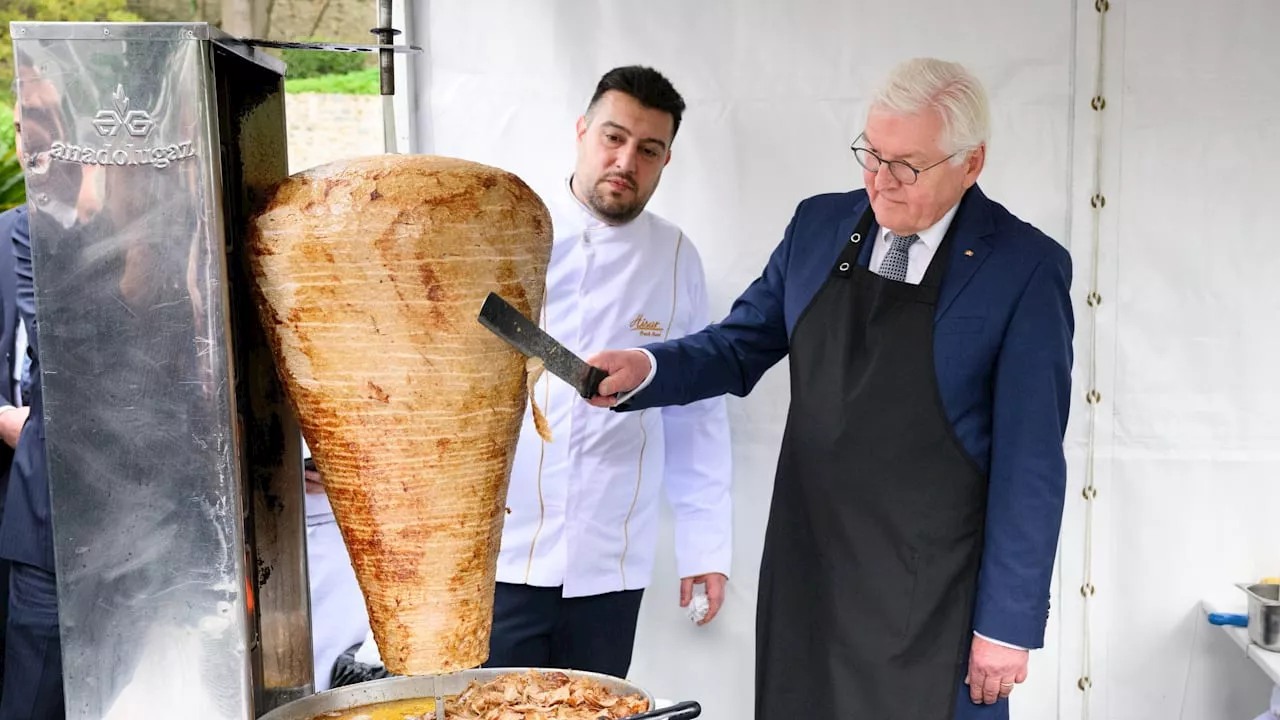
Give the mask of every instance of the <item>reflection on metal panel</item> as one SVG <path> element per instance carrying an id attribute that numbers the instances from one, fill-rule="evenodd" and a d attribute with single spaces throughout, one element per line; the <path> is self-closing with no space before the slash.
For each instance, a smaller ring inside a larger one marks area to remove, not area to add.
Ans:
<path id="1" fill-rule="evenodd" d="M 286 172 L 281 66 L 220 36 L 206 25 L 17 23 L 13 26 L 29 193 L 57 571 L 68 719 L 163 717 L 249 719 L 312 689 L 299 443 L 295 423 L 277 386 L 270 354 L 264 357 L 238 265 L 239 230 L 257 198 Z"/>

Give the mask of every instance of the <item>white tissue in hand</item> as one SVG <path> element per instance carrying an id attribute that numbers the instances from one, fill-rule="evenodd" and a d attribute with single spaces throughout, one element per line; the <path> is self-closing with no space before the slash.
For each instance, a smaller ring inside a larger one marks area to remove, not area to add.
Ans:
<path id="1" fill-rule="evenodd" d="M 705 594 L 695 593 L 688 607 L 688 614 L 692 622 L 696 623 L 701 621 L 705 618 L 709 611 L 709 600 Z"/>

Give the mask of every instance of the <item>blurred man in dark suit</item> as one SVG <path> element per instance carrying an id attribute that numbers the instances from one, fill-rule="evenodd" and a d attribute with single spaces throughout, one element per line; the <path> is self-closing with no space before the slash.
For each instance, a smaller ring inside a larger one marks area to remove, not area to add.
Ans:
<path id="1" fill-rule="evenodd" d="M 0 720 L 53 720 L 65 717 L 50 502 L 45 451 L 35 304 L 35 293 L 27 208 L 20 209 L 0 254 L 10 255 L 14 263 L 15 297 L 29 346 L 28 378 L 38 379 L 23 386 L 28 414 L 15 447 L 0 525 L 0 557 L 10 563 L 8 609 L 5 643 L 3 693 L 0 697 Z M 30 141 L 30 128 L 21 127 L 24 106 L 15 107 L 14 118 L 22 134 L 17 141 L 18 154 L 26 167 L 29 149 L 33 154 L 47 149 L 43 136 Z M 40 106 L 46 101 L 56 104 L 56 92 L 47 81 L 32 78 L 33 87 L 24 89 L 23 104 Z M 38 134 L 47 132 L 49 128 L 37 127 Z"/>
<path id="2" fill-rule="evenodd" d="M 26 336 L 17 307 L 15 262 L 11 239 L 20 220 L 25 221 L 25 205 L 0 213 L 0 350 L 3 354 L 0 370 L 4 372 L 5 381 L 0 381 L 0 444 L 0 517 L 3 517 L 4 499 L 8 487 L 10 470 L 20 434 L 29 412 L 24 405 L 19 384 L 25 356 Z M 0 658 L 3 658 L 8 599 L 9 565 L 8 559 L 0 558 Z M 0 687 L 3 679 L 3 666 L 0 662 Z M 20 130 L 15 120 L 15 132 Z"/>

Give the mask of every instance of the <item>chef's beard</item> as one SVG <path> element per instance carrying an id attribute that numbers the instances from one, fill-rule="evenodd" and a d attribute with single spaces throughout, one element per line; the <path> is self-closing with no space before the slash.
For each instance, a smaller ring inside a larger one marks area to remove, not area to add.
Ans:
<path id="1" fill-rule="evenodd" d="M 608 178 L 602 178 L 596 184 L 590 187 L 587 193 L 587 201 L 593 212 L 603 219 L 615 224 L 624 224 L 633 220 L 643 211 L 647 203 L 648 196 L 640 194 L 639 190 L 635 188 L 634 180 L 627 178 L 632 184 L 635 195 L 630 201 L 613 197 L 608 185 Z"/>

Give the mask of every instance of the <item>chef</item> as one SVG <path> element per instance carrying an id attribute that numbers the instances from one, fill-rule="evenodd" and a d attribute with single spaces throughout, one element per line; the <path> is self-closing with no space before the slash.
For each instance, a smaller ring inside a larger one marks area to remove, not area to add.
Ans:
<path id="1" fill-rule="evenodd" d="M 865 190 L 814 196 L 800 203 L 762 275 L 740 296 L 723 322 L 686 337 L 600 354 L 588 360 L 609 372 L 594 403 L 631 415 L 729 393 L 743 397 L 778 360 L 789 356 L 791 406 L 778 464 L 761 570 L 757 626 L 756 719 L 773 720 L 796 717 L 934 720 L 1008 718 L 1007 696 L 1026 678 L 1029 650 L 1042 647 L 1065 485 L 1063 438 L 1068 415 L 1073 329 L 1070 256 L 1064 248 L 984 195 L 976 183 L 984 164 L 989 122 L 985 93 L 978 81 L 958 64 L 920 58 L 897 67 L 873 99 L 853 152 L 863 168 Z"/>
<path id="2" fill-rule="evenodd" d="M 550 442 L 539 436 L 530 410 L 526 416 L 513 465 L 498 570 L 489 667 L 534 666 L 582 669 L 625 678 L 629 668 L 641 600 L 653 572 L 660 505 L 664 494 L 674 513 L 677 570 L 681 578 L 681 605 L 706 599 L 704 623 L 712 621 L 723 600 L 731 558 L 730 439 L 723 398 L 634 414 L 601 413 L 589 406 L 566 382 L 544 373 L 531 396 L 550 422 Z M 708 320 L 705 278 L 697 249 L 680 228 L 645 209 L 667 164 L 685 102 L 662 74 L 645 67 L 619 67 L 603 75 L 584 115 L 577 122 L 577 163 L 564 185 L 541 193 L 553 216 L 554 240 L 540 325 L 579 355 L 604 347 L 668 340 L 701 328 Z"/>

